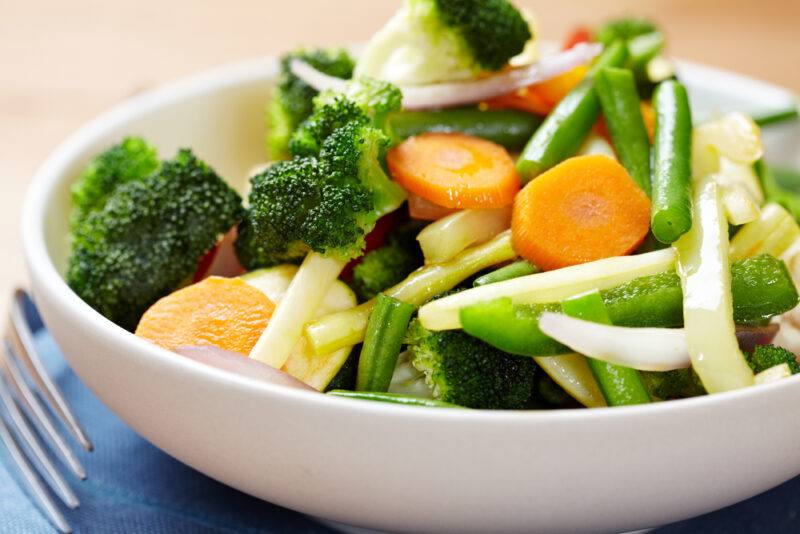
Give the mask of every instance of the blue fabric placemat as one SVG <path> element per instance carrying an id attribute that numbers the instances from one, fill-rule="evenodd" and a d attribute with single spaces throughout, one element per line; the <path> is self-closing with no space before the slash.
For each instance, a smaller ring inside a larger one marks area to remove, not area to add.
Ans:
<path id="1" fill-rule="evenodd" d="M 80 420 L 84 422 L 95 445 L 95 451 L 91 454 L 80 451 L 78 456 L 90 475 L 83 483 L 73 479 L 72 484 L 82 504 L 76 511 L 64 510 L 67 519 L 77 533 L 157 534 L 247 532 L 330 534 L 334 531 L 302 515 L 256 499 L 214 481 L 171 458 L 138 436 L 91 394 L 65 363 L 51 337 L 43 329 L 36 334 L 38 346 L 49 368 Z M 794 533 L 800 531 L 800 477 L 769 492 L 729 508 L 694 519 L 658 529 L 657 534 L 679 534 L 698 532 Z M 0 533 L 20 534 L 50 532 L 54 530 L 34 506 L 5 449 L 0 444 Z"/>

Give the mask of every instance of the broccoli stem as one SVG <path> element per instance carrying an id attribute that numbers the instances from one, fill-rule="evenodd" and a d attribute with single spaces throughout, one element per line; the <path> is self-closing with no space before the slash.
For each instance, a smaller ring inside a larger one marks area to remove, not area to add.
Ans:
<path id="1" fill-rule="evenodd" d="M 419 306 L 438 294 L 450 290 L 465 279 L 486 268 L 514 259 L 516 256 L 511 243 L 510 231 L 505 231 L 490 241 L 468 249 L 447 262 L 422 267 L 414 272 L 402 282 L 385 291 L 385 294 L 400 301 Z M 375 304 L 374 299 L 348 310 L 328 315 L 306 326 L 306 335 L 316 354 L 325 354 L 342 347 L 359 343 L 363 340 L 368 318 Z"/>
<path id="2" fill-rule="evenodd" d="M 359 360 L 356 387 L 356 391 L 384 392 L 388 390 L 397 362 L 410 319 L 415 307 L 380 293 L 376 298 L 376 303 L 371 313 L 365 335 L 364 343 Z"/>
<path id="3" fill-rule="evenodd" d="M 292 280 L 284 296 L 276 308 L 266 328 L 250 353 L 250 357 L 279 369 L 286 363 L 295 345 L 301 337 L 304 325 L 313 318 L 320 303 L 347 263 L 335 258 L 329 258 L 315 252 L 309 252 Z"/>

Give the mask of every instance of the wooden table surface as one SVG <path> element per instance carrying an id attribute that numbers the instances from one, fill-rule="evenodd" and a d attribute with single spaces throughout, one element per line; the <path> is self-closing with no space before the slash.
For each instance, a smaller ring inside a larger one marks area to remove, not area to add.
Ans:
<path id="1" fill-rule="evenodd" d="M 129 95 L 202 69 L 245 58 L 275 54 L 299 44 L 332 45 L 365 40 L 395 10 L 398 0 L 234 0 L 230 1 L 150 0 L 123 2 L 116 0 L 0 0 L 0 153 L 0 241 L 7 252 L 0 264 L 0 314 L 5 309 L 6 295 L 14 283 L 25 283 L 19 223 L 21 202 L 28 181 L 45 156 L 74 129 Z M 575 24 L 591 24 L 619 14 L 635 14 L 656 18 L 667 31 L 670 52 L 678 57 L 708 63 L 756 76 L 800 91 L 800 47 L 797 36 L 800 25 L 800 0 L 550 0 L 519 0 L 536 14 L 542 38 L 560 39 Z"/>

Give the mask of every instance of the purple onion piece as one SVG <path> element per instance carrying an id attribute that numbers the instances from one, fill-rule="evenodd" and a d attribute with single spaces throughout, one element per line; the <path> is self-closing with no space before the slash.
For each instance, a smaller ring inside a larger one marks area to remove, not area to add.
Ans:
<path id="1" fill-rule="evenodd" d="M 770 344 L 778 333 L 779 329 L 779 325 L 774 323 L 766 326 L 758 327 L 736 326 L 736 336 L 741 350 L 748 352 L 752 352 L 756 346 Z"/>

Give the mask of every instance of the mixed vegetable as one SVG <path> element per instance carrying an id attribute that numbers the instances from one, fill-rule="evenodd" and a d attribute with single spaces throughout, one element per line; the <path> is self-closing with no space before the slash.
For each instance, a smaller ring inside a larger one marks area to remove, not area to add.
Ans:
<path id="1" fill-rule="evenodd" d="M 266 107 L 268 163 L 257 167 L 245 199 L 188 148 L 163 162 L 147 140 L 130 136 L 96 156 L 74 183 L 68 284 L 84 301 L 113 322 L 170 351 L 277 383 L 349 398 L 434 408 L 539 409 L 633 405 L 720 392 L 778 380 L 800 372 L 800 319 L 795 281 L 800 275 L 800 173 L 765 164 L 760 127 L 798 119 L 796 108 L 754 118 L 736 111 L 699 124 L 693 120 L 689 96 L 665 50 L 664 32 L 647 20 L 622 19 L 573 32 L 560 50 L 545 51 L 529 16 L 505 0 L 408 0 L 356 59 L 343 49 L 300 49 L 286 54 Z"/>

